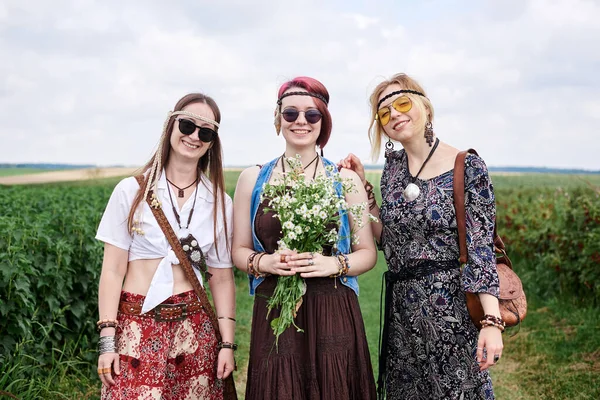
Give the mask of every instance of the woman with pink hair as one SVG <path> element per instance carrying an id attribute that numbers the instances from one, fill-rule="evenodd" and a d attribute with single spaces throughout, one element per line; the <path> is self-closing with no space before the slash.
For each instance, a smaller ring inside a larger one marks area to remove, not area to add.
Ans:
<path id="1" fill-rule="evenodd" d="M 290 167 L 286 158 L 299 156 L 307 180 L 325 174 L 336 165 L 322 156 L 323 150 L 330 136 L 332 125 L 331 116 L 328 110 L 329 94 L 323 84 L 313 78 L 299 77 L 283 84 L 279 90 L 275 119 L 276 132 L 285 138 L 285 150 L 281 156 L 261 166 L 252 167 L 243 171 L 238 181 L 234 202 L 234 234 L 232 256 L 236 267 L 249 273 L 250 293 L 255 294 L 246 395 L 246 399 L 375 399 L 376 391 L 364 326 L 357 297 L 358 291 L 357 276 L 373 268 L 376 261 L 376 251 L 366 215 L 361 216 L 365 221 L 355 221 L 343 212 L 338 232 L 350 232 L 355 223 L 365 225 L 358 233 L 358 244 L 351 244 L 349 234 L 341 234 L 335 247 L 350 267 L 341 272 L 339 260 L 329 247 L 321 253 L 299 253 L 295 251 L 278 249 L 278 242 L 281 238 L 281 223 L 268 208 L 269 199 L 260 200 L 264 184 L 278 181 Z M 271 321 L 279 315 L 279 309 L 274 309 L 269 314 L 267 303 L 277 284 L 279 276 L 290 276 L 298 273 L 306 281 L 306 292 L 295 319 L 296 325 L 303 327 L 304 333 L 288 328 L 278 337 L 278 347 L 273 346 L 276 339 L 271 328 Z M 352 180 L 357 191 L 346 195 L 345 201 L 350 205 L 367 201 L 367 195 L 356 173 L 350 170 L 344 170 L 341 177 Z M 316 150 L 317 145 L 321 150 L 321 156 Z"/>

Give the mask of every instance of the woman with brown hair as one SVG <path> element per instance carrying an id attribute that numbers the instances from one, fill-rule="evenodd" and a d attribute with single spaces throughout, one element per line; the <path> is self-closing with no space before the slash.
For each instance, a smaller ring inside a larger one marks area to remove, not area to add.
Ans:
<path id="1" fill-rule="evenodd" d="M 99 287 L 99 314 L 98 329 L 100 333 L 98 367 L 103 399 L 138 398 L 156 398 L 169 399 L 192 398 L 223 399 L 223 380 L 234 370 L 235 294 L 230 253 L 232 206 L 231 200 L 224 192 L 221 145 L 218 132 L 221 117 L 219 109 L 213 99 L 203 94 L 193 93 L 181 98 L 167 117 L 157 151 L 143 169 L 143 176 L 126 178 L 115 187 L 99 226 L 96 238 L 104 242 L 104 256 Z M 208 279 L 215 306 L 222 342 L 218 342 L 216 331 L 211 323 L 208 307 L 193 291 L 196 278 L 201 284 Z M 194 273 L 184 270 L 181 260 L 171 246 L 155 212 L 162 212 L 189 258 Z"/>
<path id="2" fill-rule="evenodd" d="M 319 155 L 315 149 L 325 147 L 331 133 L 332 121 L 328 108 L 329 94 L 323 83 L 308 77 L 298 77 L 283 84 L 279 89 L 275 117 L 276 131 L 286 140 L 283 155 L 261 166 L 251 167 L 243 171 L 238 181 L 234 203 L 234 237 L 232 254 L 236 267 L 249 274 L 251 295 L 255 293 L 246 394 L 246 399 L 294 399 L 367 400 L 375 398 L 375 385 L 364 327 L 358 300 L 358 276 L 374 267 L 376 260 L 376 251 L 366 213 L 355 218 L 340 211 L 341 221 L 333 229 L 339 232 L 335 246 L 340 254 L 335 254 L 330 246 L 314 253 L 280 249 L 279 242 L 282 237 L 282 222 L 274 217 L 268 198 L 262 199 L 265 184 L 281 181 L 283 174 L 290 171 L 289 157 L 297 156 L 301 161 L 306 180 L 314 180 L 329 173 L 336 165 Z M 280 278 L 297 274 L 305 279 L 306 289 L 295 317 L 296 324 L 305 330 L 299 333 L 292 326 L 281 333 L 276 347 L 271 322 L 280 315 L 280 309 L 274 309 L 269 314 L 267 305 Z M 352 181 L 356 190 L 346 194 L 345 200 L 349 205 L 366 202 L 367 196 L 355 172 L 345 170 L 340 176 Z M 366 225 L 356 233 L 359 240 L 351 245 L 350 232 L 358 225 Z M 344 261 L 346 268 L 342 268 L 340 258 Z"/>
<path id="3" fill-rule="evenodd" d="M 453 198 L 453 168 L 459 150 L 439 140 L 433 132 L 434 108 L 423 88 L 412 78 L 404 74 L 398 74 L 376 86 L 371 96 L 371 115 L 370 136 L 374 159 L 378 156 L 382 137 L 387 136 L 385 163 L 381 179 L 382 205 L 378 206 L 372 193 L 373 186 L 365 180 L 364 168 L 359 159 L 351 154 L 339 165 L 356 171 L 370 194 L 372 214 L 381 221 L 372 224 L 375 238 L 380 244 L 387 261 L 385 315 L 380 362 L 378 387 L 380 398 L 399 399 L 494 399 L 493 388 L 487 368 L 495 364 L 501 357 L 503 345 L 501 333 L 503 329 L 498 303 L 499 287 L 493 243 L 495 208 L 493 188 L 485 163 L 479 156 L 470 154 L 465 161 L 466 214 L 469 261 L 460 270 L 458 235 Z M 486 313 L 484 326 L 479 332 L 471 320 L 466 305 L 465 291 L 477 294 Z M 401 143 L 403 149 L 394 151 L 393 140 Z"/>

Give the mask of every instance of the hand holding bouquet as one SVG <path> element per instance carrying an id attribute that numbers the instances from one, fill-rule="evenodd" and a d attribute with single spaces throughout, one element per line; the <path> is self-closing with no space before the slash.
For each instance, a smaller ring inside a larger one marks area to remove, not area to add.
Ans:
<path id="1" fill-rule="evenodd" d="M 345 199 L 346 194 L 356 190 L 351 180 L 342 178 L 334 167 L 326 166 L 326 175 L 319 175 L 313 180 L 306 180 L 299 156 L 284 159 L 291 167 L 291 171 L 283 174 L 282 179 L 274 183 L 265 184 L 261 200 L 268 199 L 268 209 L 274 211 L 274 216 L 280 220 L 282 228 L 282 239 L 278 242 L 280 250 L 285 249 L 295 250 L 299 253 L 308 252 L 321 253 L 325 247 L 335 247 L 337 242 L 341 239 L 339 226 L 343 215 L 353 214 L 358 225 L 354 227 L 356 231 L 361 228 L 362 215 L 366 208 L 366 202 L 349 206 Z M 301 333 L 302 329 L 295 324 L 294 319 L 298 310 L 302 303 L 302 297 L 306 290 L 306 284 L 300 274 L 289 276 L 279 276 L 275 290 L 268 302 L 268 313 L 274 308 L 280 308 L 280 315 L 270 322 L 278 344 L 278 337 L 292 324 Z"/>

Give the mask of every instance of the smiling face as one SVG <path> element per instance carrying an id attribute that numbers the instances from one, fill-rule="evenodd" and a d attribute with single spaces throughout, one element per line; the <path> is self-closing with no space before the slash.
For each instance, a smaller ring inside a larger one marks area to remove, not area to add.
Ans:
<path id="1" fill-rule="evenodd" d="M 417 95 L 405 93 L 401 93 L 387 99 L 380 105 L 379 109 L 386 109 L 389 113 L 389 121 L 383 128 L 385 134 L 394 140 L 402 142 L 409 141 L 416 137 L 422 137 L 427 119 L 427 110 Z M 396 99 L 404 96 L 411 100 L 412 106 L 408 112 L 399 112 L 391 105 Z M 404 89 L 400 84 L 393 83 L 384 89 L 379 96 L 379 100 L 393 92 Z"/>
<path id="2" fill-rule="evenodd" d="M 183 134 L 179 129 L 179 122 L 175 121 L 170 139 L 171 151 L 170 149 L 171 156 L 182 157 L 182 158 L 198 160 L 205 154 L 212 145 L 212 142 L 208 143 L 200 141 L 198 135 L 200 131 L 196 128 L 192 134 L 188 135 Z M 214 120 L 215 116 L 210 107 L 205 103 L 196 102 L 187 105 L 182 110 Z M 199 127 L 204 127 L 216 130 L 216 128 L 213 124 L 185 115 L 178 115 L 176 119 L 186 119 L 192 122 Z"/>
<path id="3" fill-rule="evenodd" d="M 322 118 L 313 124 L 307 121 L 305 113 L 310 110 L 318 110 L 315 103 L 316 99 L 310 96 L 302 95 L 292 95 L 282 99 L 281 112 L 283 113 L 287 110 L 295 110 L 299 112 L 297 119 L 292 122 L 288 122 L 285 118 L 281 117 L 281 131 L 288 144 L 298 148 L 303 147 L 310 146 L 314 147 L 321 132 Z M 295 87 L 287 90 L 286 93 L 292 91 L 306 91 Z"/>

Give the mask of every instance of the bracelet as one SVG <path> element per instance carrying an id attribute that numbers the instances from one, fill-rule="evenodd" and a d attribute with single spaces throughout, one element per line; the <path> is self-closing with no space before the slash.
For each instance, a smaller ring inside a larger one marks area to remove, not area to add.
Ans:
<path id="1" fill-rule="evenodd" d="M 255 251 L 248 256 L 247 263 L 247 270 L 249 274 L 257 275 L 256 274 L 254 268 L 254 262 L 253 264 L 254 258 L 260 253 Z"/>
<path id="2" fill-rule="evenodd" d="M 482 329 L 488 327 L 495 327 L 501 331 L 502 332 L 504 332 L 505 328 L 503 325 L 494 323 L 490 321 L 486 320 L 481 320 L 480 323 L 482 327 Z"/>
<path id="3" fill-rule="evenodd" d="M 236 319 L 231 317 L 218 317 L 219 320 L 224 319 L 226 319 L 236 322 Z"/>
<path id="4" fill-rule="evenodd" d="M 97 331 L 100 332 L 101 332 L 101 330 L 108 327 L 113 328 L 117 328 L 118 324 L 116 321 L 110 321 L 106 322 L 103 322 L 97 325 Z"/>
<path id="5" fill-rule="evenodd" d="M 263 277 L 266 275 L 262 273 L 260 271 L 260 261 L 265 254 L 268 254 L 264 252 L 258 254 L 256 260 L 253 264 L 254 264 L 255 278 Z"/>
<path id="6" fill-rule="evenodd" d="M 225 348 L 227 349 L 231 349 L 234 351 L 236 351 L 238 347 L 239 346 L 235 343 L 225 342 L 220 342 L 219 344 L 218 342 L 217 348 L 220 350 Z"/>
<path id="7" fill-rule="evenodd" d="M 97 327 L 98 326 L 102 324 L 109 323 L 119 324 L 117 323 L 119 322 L 115 319 L 103 319 L 96 322 Z"/>
<path id="8" fill-rule="evenodd" d="M 369 181 L 365 181 L 365 183 L 364 187 L 367 194 L 368 204 L 369 202 L 369 210 L 372 211 L 377 205 L 377 204 L 374 193 L 374 187 Z"/>
<path id="9" fill-rule="evenodd" d="M 101 336 L 98 343 L 98 350 L 99 354 L 112 353 L 116 353 L 116 339 L 114 335 L 112 336 Z"/>
<path id="10" fill-rule="evenodd" d="M 348 258 L 346 255 L 342 254 L 338 254 L 335 259 L 339 269 L 337 274 L 330 275 L 331 278 L 335 278 L 347 275 L 349 269 Z"/>

